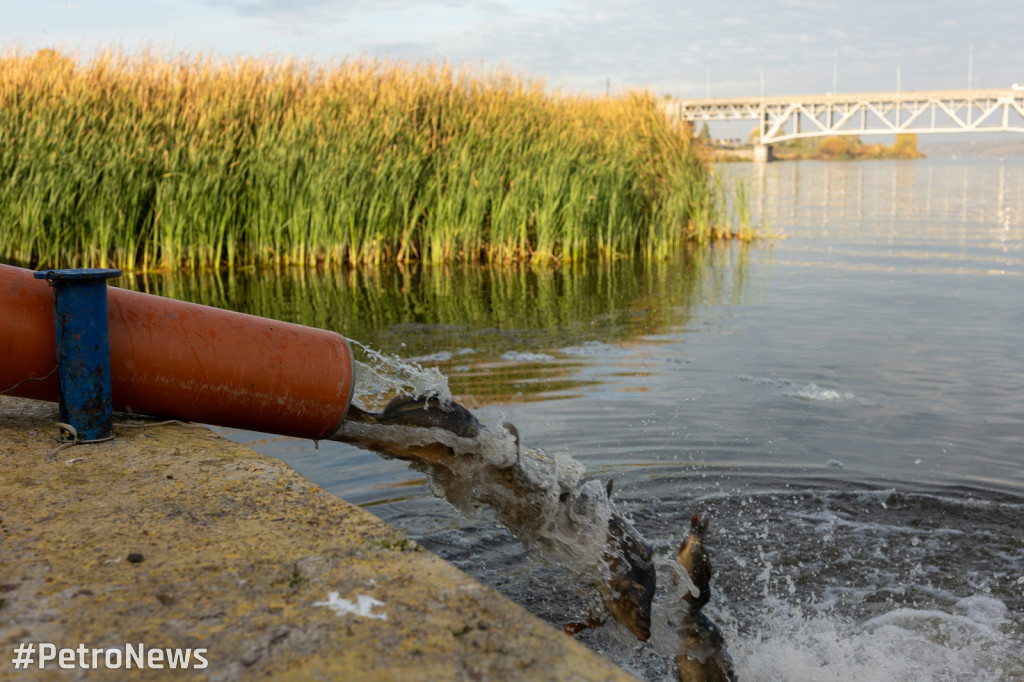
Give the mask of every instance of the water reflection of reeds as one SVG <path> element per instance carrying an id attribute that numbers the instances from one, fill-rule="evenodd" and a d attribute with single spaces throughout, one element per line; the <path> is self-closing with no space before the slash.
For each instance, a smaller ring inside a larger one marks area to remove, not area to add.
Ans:
<path id="1" fill-rule="evenodd" d="M 743 297 L 746 246 L 733 248 L 700 248 L 666 261 L 624 259 L 605 263 L 590 262 L 556 268 L 522 265 L 503 267 L 468 265 L 338 269 L 285 269 L 256 272 L 217 272 L 125 275 L 118 284 L 145 292 L 336 331 L 379 350 L 440 367 L 450 379 L 453 392 L 473 404 L 569 397 L 578 394 L 591 381 L 581 376 L 585 344 L 622 344 L 686 327 L 692 305 L 723 300 L 739 302 Z M 539 354 L 539 361 L 530 359 L 529 353 Z"/>

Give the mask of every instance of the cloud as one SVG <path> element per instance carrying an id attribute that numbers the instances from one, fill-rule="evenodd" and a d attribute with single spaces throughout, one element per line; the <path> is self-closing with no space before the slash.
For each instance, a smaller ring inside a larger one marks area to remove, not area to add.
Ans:
<path id="1" fill-rule="evenodd" d="M 951 0 L 908 0 L 897 7 L 881 1 L 855 5 L 834 0 L 735 0 L 726 7 L 666 0 L 634 0 L 629 3 L 612 0 L 403 0 L 202 0 L 252 27 L 275 47 L 301 44 L 305 53 L 329 58 L 364 53 L 371 56 L 481 64 L 486 68 L 507 68 L 526 77 L 544 79 L 551 87 L 602 93 L 609 83 L 613 90 L 647 86 L 659 92 L 705 94 L 710 65 L 713 94 L 747 94 L 760 91 L 760 73 L 765 72 L 768 92 L 798 92 L 831 89 L 835 50 L 839 50 L 840 88 L 874 89 L 888 86 L 897 67 L 903 66 L 904 82 L 914 82 L 914 72 L 929 70 L 941 80 L 949 54 L 927 64 L 913 56 L 922 45 L 952 45 L 945 20 L 957 10 Z M 886 85 L 870 82 L 881 77 Z M 937 1 L 939 10 L 928 10 Z"/>
<path id="2" fill-rule="evenodd" d="M 762 70 L 769 95 L 831 90 L 835 51 L 839 50 L 839 88 L 844 91 L 891 88 L 898 68 L 905 88 L 957 87 L 966 84 L 968 49 L 973 44 L 974 87 L 993 87 L 1020 80 L 1017 67 L 1024 59 L 1018 26 L 1004 18 L 1018 13 L 1019 0 L 992 0 L 985 12 L 970 11 L 955 0 L 908 0 L 898 3 L 876 0 L 848 4 L 834 0 L 734 0 L 726 5 L 665 0 L 401 0 L 159 0 L 147 3 L 118 0 L 87 4 L 91 12 L 74 11 L 62 2 L 18 3 L 0 25 L 0 39 L 32 47 L 58 43 L 86 47 L 156 43 L 196 51 L 284 54 L 328 60 L 359 55 L 437 61 L 501 68 L 569 90 L 603 92 L 610 81 L 612 91 L 647 86 L 658 92 L 704 97 L 710 66 L 712 95 L 744 95 L 759 92 Z"/>
<path id="3" fill-rule="evenodd" d="M 386 11 L 408 9 L 425 4 L 424 0 L 350 0 L 343 3 L 333 2 L 329 0 L 208 0 L 208 5 L 222 9 L 226 9 L 245 17 L 258 18 L 286 19 L 294 21 L 310 22 L 325 19 L 339 20 L 356 14 L 373 11 Z"/>
<path id="4" fill-rule="evenodd" d="M 448 0 L 349 0 L 345 2 L 337 2 L 333 0 L 205 0 L 210 7 L 227 11 L 266 29 L 276 29 L 284 33 L 307 32 L 312 29 L 325 29 L 374 17 L 393 15 L 415 16 L 419 13 L 441 7 L 457 8 L 462 4 Z M 385 23 L 377 26 L 376 31 L 387 31 L 389 26 Z"/>

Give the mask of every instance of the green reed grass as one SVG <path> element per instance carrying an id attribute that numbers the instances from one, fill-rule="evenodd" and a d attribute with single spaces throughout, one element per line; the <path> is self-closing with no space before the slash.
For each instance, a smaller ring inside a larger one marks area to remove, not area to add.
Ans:
<path id="1" fill-rule="evenodd" d="M 0 57 L 0 258 L 36 266 L 117 266 L 132 270 L 195 269 L 265 265 L 370 264 L 390 261 L 455 262 L 573 261 L 597 255 L 605 260 L 627 255 L 665 256 L 689 241 L 705 242 L 721 237 L 725 202 L 705 163 L 694 150 L 691 130 L 668 121 L 651 95 L 637 92 L 612 99 L 552 94 L 538 84 L 504 73 L 454 69 L 448 66 L 359 59 L 326 65 L 266 59 L 171 58 L 110 52 L 79 62 L 45 49 L 32 55 L 16 53 Z"/>

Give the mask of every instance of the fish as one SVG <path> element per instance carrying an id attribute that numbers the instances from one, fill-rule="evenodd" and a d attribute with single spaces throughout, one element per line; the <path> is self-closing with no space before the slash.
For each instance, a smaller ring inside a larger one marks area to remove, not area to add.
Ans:
<path id="1" fill-rule="evenodd" d="M 610 516 L 608 526 L 609 544 L 618 550 L 606 556 L 612 579 L 607 583 L 610 593 L 605 599 L 605 605 L 615 619 L 626 626 L 641 641 L 647 641 L 651 634 L 651 609 L 656 587 L 656 575 L 651 546 L 629 522 L 616 512 Z M 609 480 L 608 492 L 610 497 L 611 484 Z"/>
<path id="2" fill-rule="evenodd" d="M 732 661 L 725 648 L 725 639 L 718 627 L 700 611 L 691 611 L 684 618 L 679 630 L 679 648 L 676 658 L 678 682 L 737 682 Z"/>
<path id="3" fill-rule="evenodd" d="M 387 425 L 397 425 L 424 428 L 441 428 L 463 438 L 472 438 L 477 436 L 481 428 L 479 420 L 467 409 L 459 403 L 452 401 L 444 402 L 436 397 L 417 397 L 405 395 L 399 395 L 392 399 L 379 414 L 363 410 L 357 406 L 351 405 L 346 416 L 347 420 L 353 422 Z"/>
<path id="4" fill-rule="evenodd" d="M 708 530 L 709 518 L 702 519 L 695 513 L 691 520 L 691 529 L 689 534 L 681 543 L 678 554 L 678 561 L 687 573 L 696 592 L 692 589 L 687 591 L 684 597 L 691 610 L 700 610 L 710 599 L 710 582 L 712 574 L 712 568 L 709 555 L 704 546 L 704 538 Z"/>
<path id="5" fill-rule="evenodd" d="M 435 397 L 417 397 L 400 395 L 393 398 L 381 412 L 371 412 L 354 405 L 350 406 L 341 425 L 329 439 L 354 445 L 383 455 L 439 467 L 465 450 L 471 450 L 484 427 L 469 410 L 454 401 L 444 402 Z"/>
<path id="6" fill-rule="evenodd" d="M 684 595 L 685 609 L 678 632 L 679 642 L 676 658 L 678 682 L 736 682 L 733 662 L 726 649 L 725 639 L 720 630 L 701 610 L 710 601 L 712 568 L 709 554 L 704 543 L 710 520 L 694 514 L 691 519 L 690 533 L 681 543 L 678 553 L 678 560 L 690 580 L 691 586 Z"/>
<path id="7" fill-rule="evenodd" d="M 482 502 L 493 509 L 499 522 L 528 547 L 575 567 L 598 591 L 606 611 L 641 641 L 649 639 L 656 578 L 651 546 L 615 507 L 610 498 L 612 484 L 602 487 L 595 481 L 585 479 L 583 466 L 573 459 L 552 456 L 540 449 L 521 447 L 518 429 L 506 421 L 498 429 L 482 424 L 469 410 L 453 401 L 444 402 L 432 397 L 396 396 L 378 413 L 351 406 L 344 422 L 330 438 L 412 463 L 416 468 L 427 473 L 435 490 L 461 509 Z M 586 627 L 602 624 L 603 618 L 589 618 Z"/>
<path id="8" fill-rule="evenodd" d="M 652 605 L 656 587 L 656 572 L 653 556 L 652 547 L 630 523 L 615 510 L 608 518 L 607 537 L 607 546 L 602 556 L 608 570 L 608 579 L 599 582 L 596 586 L 606 610 L 615 620 L 624 625 L 642 643 L 651 637 Z M 574 635 L 588 628 L 597 627 L 603 624 L 604 619 L 592 614 L 585 621 L 568 623 L 562 628 L 566 633 Z M 606 486 L 606 497 L 611 500 L 613 481 L 609 480 Z"/>

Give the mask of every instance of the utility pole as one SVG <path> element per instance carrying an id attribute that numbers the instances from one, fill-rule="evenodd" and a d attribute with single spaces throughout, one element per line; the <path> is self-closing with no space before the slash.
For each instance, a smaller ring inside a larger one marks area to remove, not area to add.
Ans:
<path id="1" fill-rule="evenodd" d="M 766 131 L 766 122 L 765 103 L 764 99 L 765 95 L 765 78 L 763 68 L 760 74 L 761 98 L 759 109 L 759 144 Z"/>
<path id="2" fill-rule="evenodd" d="M 972 88 L 973 68 L 973 44 L 971 44 L 969 48 L 968 73 L 967 88 L 969 92 Z"/>
<path id="3" fill-rule="evenodd" d="M 895 110 L 895 117 L 896 127 L 899 128 L 901 124 L 901 67 L 897 67 L 896 80 L 896 84 L 897 100 Z"/>
<path id="4" fill-rule="evenodd" d="M 973 44 L 971 44 L 969 48 L 968 84 L 968 92 L 970 93 L 972 89 L 973 69 Z M 971 125 L 973 121 L 973 101 L 969 100 L 967 110 L 967 119 L 968 125 Z"/>
<path id="5" fill-rule="evenodd" d="M 838 74 L 838 59 L 839 51 L 840 50 L 836 49 L 834 59 L 833 80 L 832 93 L 835 94 L 837 93 Z"/>

